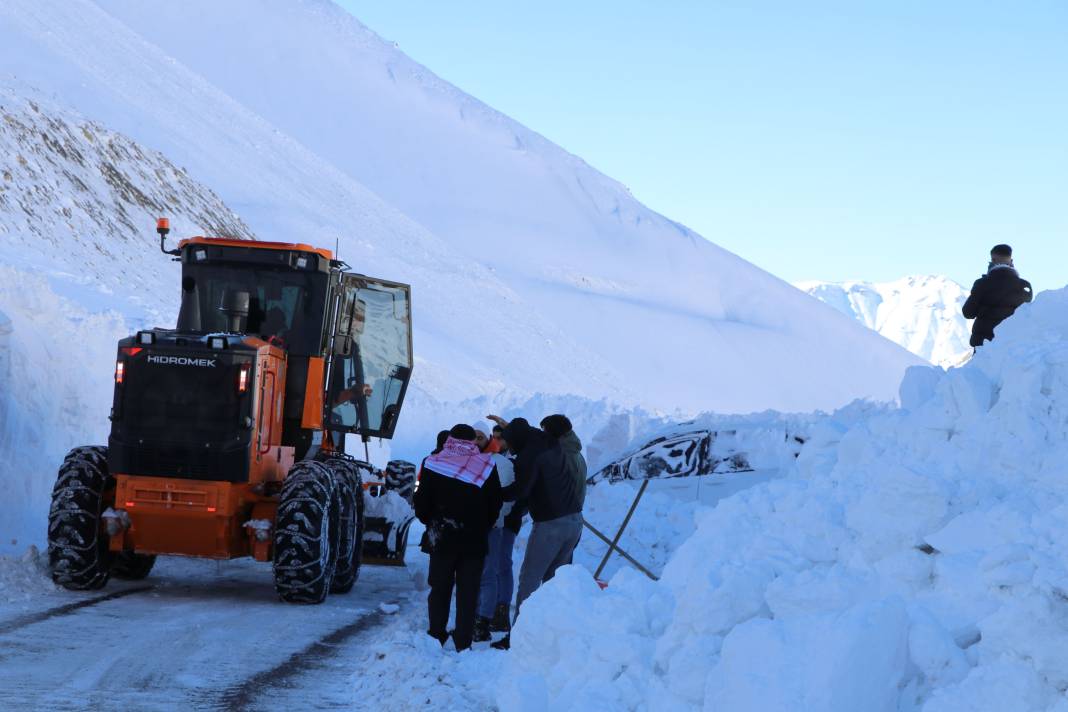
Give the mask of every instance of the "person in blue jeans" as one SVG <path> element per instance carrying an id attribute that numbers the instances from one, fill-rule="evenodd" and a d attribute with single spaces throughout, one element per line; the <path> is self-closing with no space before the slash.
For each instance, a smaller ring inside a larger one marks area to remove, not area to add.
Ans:
<path id="1" fill-rule="evenodd" d="M 510 628 L 510 603 L 514 589 L 512 554 L 518 529 L 508 516 L 514 503 L 506 501 L 497 520 L 488 537 L 488 551 L 482 575 L 473 640 L 478 642 L 491 640 L 491 632 L 507 632 Z M 498 424 L 493 430 L 493 437 L 488 449 L 496 451 L 493 457 L 506 499 L 515 480 L 514 469 L 508 454 L 508 444 L 502 439 L 502 427 Z"/>

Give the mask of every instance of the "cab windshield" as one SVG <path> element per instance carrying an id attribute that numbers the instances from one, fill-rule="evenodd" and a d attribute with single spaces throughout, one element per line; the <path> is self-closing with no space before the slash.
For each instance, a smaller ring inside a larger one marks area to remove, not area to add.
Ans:
<path id="1" fill-rule="evenodd" d="M 200 309 L 201 329 L 207 333 L 228 331 L 228 318 L 219 308 L 227 291 L 240 291 L 249 293 L 249 312 L 244 333 L 268 339 L 274 337 L 293 355 L 312 355 L 320 352 L 322 344 L 322 329 L 326 295 L 327 275 L 319 273 L 300 273 L 274 269 L 237 268 L 205 265 L 201 266 L 187 266 L 186 274 L 196 280 Z"/>

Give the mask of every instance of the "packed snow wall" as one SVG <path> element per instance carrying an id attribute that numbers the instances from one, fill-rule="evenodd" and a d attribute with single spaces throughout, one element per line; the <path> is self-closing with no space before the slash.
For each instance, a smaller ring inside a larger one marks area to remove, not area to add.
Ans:
<path id="1" fill-rule="evenodd" d="M 126 320 L 116 312 L 91 312 L 53 292 L 45 279 L 0 265 L 0 302 L 10 318 L 7 335 L 0 329 L 0 449 L 0 550 L 19 549 L 30 543 L 40 544 L 45 539 L 45 525 L 55 473 L 67 449 L 82 444 L 106 444 L 112 393 L 111 373 L 93 373 L 86 365 L 113 361 L 116 341 L 127 334 Z"/>

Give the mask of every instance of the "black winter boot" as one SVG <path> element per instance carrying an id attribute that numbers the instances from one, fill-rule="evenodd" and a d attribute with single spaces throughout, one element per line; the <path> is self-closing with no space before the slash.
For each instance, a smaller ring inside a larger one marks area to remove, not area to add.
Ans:
<path id="1" fill-rule="evenodd" d="M 490 619 L 482 616 L 478 616 L 475 621 L 472 639 L 475 642 L 483 642 L 491 640 L 490 629 Z"/>
<path id="2" fill-rule="evenodd" d="M 510 650 L 510 634 L 505 636 L 498 641 L 491 644 L 491 648 L 501 650 Z"/>
<path id="3" fill-rule="evenodd" d="M 506 603 L 502 603 L 497 605 L 492 619 L 489 625 L 489 630 L 493 632 L 508 632 L 510 629 L 510 606 Z"/>

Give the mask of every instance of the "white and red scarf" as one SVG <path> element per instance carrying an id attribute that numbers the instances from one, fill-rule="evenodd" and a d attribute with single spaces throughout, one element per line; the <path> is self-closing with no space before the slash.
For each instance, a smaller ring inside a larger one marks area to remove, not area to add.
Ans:
<path id="1" fill-rule="evenodd" d="M 440 452 L 429 456 L 424 463 L 427 468 L 443 476 L 469 483 L 481 488 L 494 468 L 492 454 L 482 453 L 474 442 L 449 437 Z"/>

